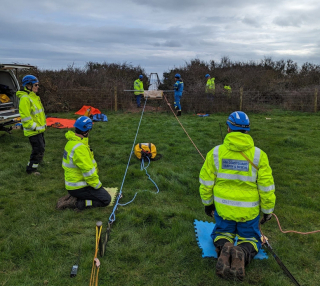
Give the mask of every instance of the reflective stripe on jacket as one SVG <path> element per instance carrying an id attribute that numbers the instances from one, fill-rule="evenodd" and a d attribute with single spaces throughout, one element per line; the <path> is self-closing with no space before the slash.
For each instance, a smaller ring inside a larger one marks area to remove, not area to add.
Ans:
<path id="1" fill-rule="evenodd" d="M 183 91 L 184 87 L 184 84 L 182 80 L 177 80 L 174 85 L 174 95 L 182 96 Z"/>
<path id="2" fill-rule="evenodd" d="M 102 184 L 99 179 L 97 165 L 96 161 L 94 160 L 94 156 L 88 144 L 88 138 L 81 138 L 75 135 L 74 131 L 68 131 L 65 136 L 68 140 L 64 150 L 63 158 L 62 162 L 62 166 L 64 170 L 65 178 L 65 186 L 67 190 L 73 190 L 82 188 L 86 186 L 90 186 L 96 189 L 100 188 Z"/>
<path id="3" fill-rule="evenodd" d="M 135 95 L 144 94 L 143 81 L 142 81 L 139 79 L 138 79 L 134 81 L 134 90 L 138 90 L 139 91 L 135 91 L 134 94 Z"/>
<path id="4" fill-rule="evenodd" d="M 16 92 L 16 94 L 20 99 L 19 107 L 19 111 L 24 132 L 24 135 L 28 137 L 36 135 L 45 131 L 46 129 L 46 117 L 44 111 L 44 109 L 39 96 L 37 96 L 34 92 L 30 92 L 25 87 L 24 90 Z"/>
<path id="5" fill-rule="evenodd" d="M 275 187 L 271 169 L 268 160 L 266 153 L 254 146 L 253 140 L 250 135 L 239 132 L 229 132 L 226 137 L 223 144 L 215 147 L 208 153 L 204 164 L 200 172 L 200 195 L 204 205 L 209 205 L 214 203 L 218 214 L 224 219 L 240 222 L 248 221 L 254 219 L 259 213 L 260 207 L 262 212 L 268 214 L 273 212 L 275 204 Z M 239 152 L 243 152 L 260 170 L 256 170 Z"/>
<path id="6" fill-rule="evenodd" d="M 212 79 L 208 79 L 206 84 L 206 88 L 205 92 L 207 93 L 211 93 L 215 91 L 215 78 L 210 78 Z"/>

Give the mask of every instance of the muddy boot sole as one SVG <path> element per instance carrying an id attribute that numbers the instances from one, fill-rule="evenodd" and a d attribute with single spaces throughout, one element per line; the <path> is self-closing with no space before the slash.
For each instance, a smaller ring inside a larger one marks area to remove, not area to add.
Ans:
<path id="1" fill-rule="evenodd" d="M 231 259 L 230 274 L 230 278 L 239 281 L 243 281 L 245 276 L 245 255 L 242 249 L 238 246 L 234 246 L 231 250 Z"/>
<path id="2" fill-rule="evenodd" d="M 230 276 L 230 261 L 231 249 L 233 248 L 233 244 L 229 242 L 225 243 L 222 249 L 216 265 L 216 274 L 220 277 L 226 279 L 228 279 Z"/>
<path id="3" fill-rule="evenodd" d="M 58 202 L 56 206 L 56 208 L 62 210 L 68 208 L 76 208 L 76 206 L 77 198 L 74 197 L 70 195 L 66 195 L 58 200 Z"/>

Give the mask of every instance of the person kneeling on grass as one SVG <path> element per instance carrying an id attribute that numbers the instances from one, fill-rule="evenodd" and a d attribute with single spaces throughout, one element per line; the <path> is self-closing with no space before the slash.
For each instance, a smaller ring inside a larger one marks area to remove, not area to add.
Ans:
<path id="1" fill-rule="evenodd" d="M 231 113 L 227 121 L 228 132 L 222 145 L 218 145 L 208 153 L 204 164 L 200 172 L 200 195 L 205 208 L 205 213 L 209 216 L 214 215 L 216 223 L 211 235 L 218 255 L 218 260 L 216 266 L 216 274 L 223 278 L 243 281 L 245 275 L 245 268 L 259 251 L 261 247 L 261 234 L 259 228 L 259 213 L 261 208 L 263 217 L 260 223 L 262 224 L 271 219 L 275 204 L 276 197 L 274 193 L 275 189 L 274 181 L 266 153 L 254 146 L 253 138 L 248 134 L 250 127 L 249 117 L 243 112 L 238 111 Z M 234 246 L 234 240 L 237 235 L 238 239 L 237 246 Z"/>
<path id="2" fill-rule="evenodd" d="M 111 201 L 111 196 L 102 186 L 102 184 L 99 179 L 97 165 L 93 153 L 88 144 L 88 136 L 93 124 L 91 119 L 86 116 L 82 116 L 77 119 L 74 125 L 75 129 L 75 133 L 72 131 L 68 131 L 65 136 L 68 140 L 64 150 L 62 165 L 65 177 L 65 186 L 69 194 L 59 199 L 56 209 L 75 208 L 82 210 L 88 207 L 104 207 L 109 205 Z"/>

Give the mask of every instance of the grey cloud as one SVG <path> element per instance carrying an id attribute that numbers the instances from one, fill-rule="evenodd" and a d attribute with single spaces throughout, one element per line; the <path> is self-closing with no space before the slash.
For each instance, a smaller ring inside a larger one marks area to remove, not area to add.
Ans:
<path id="1" fill-rule="evenodd" d="M 242 21 L 243 23 L 253 27 L 257 28 L 261 27 L 261 25 L 258 19 L 249 17 L 245 16 L 247 17 L 244 17 Z"/>
<path id="2" fill-rule="evenodd" d="M 232 60 L 246 61 L 260 59 L 264 56 L 272 56 L 275 60 L 289 57 L 296 61 L 319 61 L 319 6 L 308 12 L 293 13 L 288 2 L 272 0 L 267 2 L 248 0 L 241 1 L 179 0 L 120 0 L 113 2 L 102 0 L 82 1 L 84 0 L 28 1 L 17 0 L 15 1 L 5 1 L 3 8 L 17 13 L 4 13 L 0 18 L 0 33 L 1 43 L 0 47 L 1 61 L 6 61 L 35 64 L 42 68 L 62 68 L 73 63 L 79 67 L 88 61 L 127 62 L 143 67 L 149 72 L 166 70 L 171 67 L 183 65 L 187 61 L 196 57 L 207 61 L 212 60 L 219 61 L 225 54 Z M 282 28 L 274 29 L 274 24 Z M 37 9 L 28 10 L 30 6 Z"/>

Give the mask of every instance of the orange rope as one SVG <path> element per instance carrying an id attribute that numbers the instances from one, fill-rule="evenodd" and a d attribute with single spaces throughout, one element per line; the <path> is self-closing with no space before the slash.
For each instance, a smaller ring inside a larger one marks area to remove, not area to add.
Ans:
<path id="1" fill-rule="evenodd" d="M 278 218 L 273 212 L 272 215 L 276 218 L 278 225 L 279 228 L 281 232 L 285 234 L 288 233 L 295 233 L 303 235 L 306 235 L 320 232 L 320 230 L 313 231 L 309 232 L 300 232 L 292 230 L 284 231 L 282 229 Z M 263 233 L 261 229 L 261 224 L 259 224 L 259 227 L 261 234 L 262 245 L 266 243 L 266 239 L 267 241 L 268 239 Z"/>
<path id="2" fill-rule="evenodd" d="M 93 261 L 91 276 L 90 281 L 90 286 L 98 286 L 98 277 L 100 266 L 100 262 L 98 258 L 97 257 L 98 250 L 100 237 L 101 236 L 102 226 L 99 226 L 101 227 L 96 226 L 96 240 L 95 251 L 95 255 Z"/>
<path id="3" fill-rule="evenodd" d="M 309 232 L 300 232 L 291 230 L 285 231 L 282 230 L 278 217 L 273 213 L 272 215 L 276 218 L 279 228 L 282 233 L 295 233 L 299 234 L 304 235 L 315 233 L 316 233 L 320 232 L 320 230 L 313 231 Z"/>
<path id="4" fill-rule="evenodd" d="M 187 132 L 179 120 L 172 108 L 170 103 L 168 101 L 165 95 L 164 97 L 165 99 L 172 112 L 178 121 L 184 131 L 192 143 L 203 159 L 205 162 L 205 159 L 195 144 L 192 140 L 190 136 L 189 136 Z"/>

